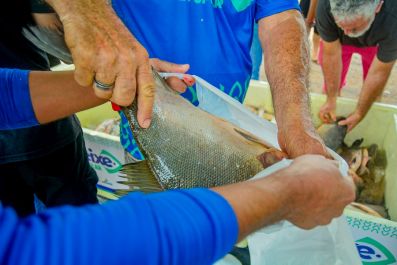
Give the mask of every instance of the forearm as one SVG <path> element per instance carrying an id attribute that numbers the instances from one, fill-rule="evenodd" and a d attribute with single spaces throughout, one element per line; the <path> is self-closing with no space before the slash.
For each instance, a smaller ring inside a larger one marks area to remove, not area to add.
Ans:
<path id="1" fill-rule="evenodd" d="M 306 21 L 310 22 L 311 24 L 314 23 L 315 18 L 316 14 L 317 4 L 317 0 L 311 0 L 310 3 L 309 9 L 308 12 L 306 19 Z"/>
<path id="2" fill-rule="evenodd" d="M 324 41 L 323 58 L 323 62 L 322 67 L 324 79 L 325 83 L 327 87 L 327 99 L 331 101 L 335 102 L 339 94 L 339 89 L 341 81 L 342 63 L 341 46 L 338 39 L 336 43 L 330 44 L 333 46 L 329 47 Z"/>
<path id="3" fill-rule="evenodd" d="M 272 18 L 272 17 L 260 20 L 260 37 L 265 56 L 265 68 L 267 76 L 272 92 L 276 118 L 278 125 L 285 129 L 306 127 L 305 130 L 312 127 L 309 108 L 308 82 L 309 62 L 309 53 L 305 27 L 301 15 L 294 10 L 275 15 L 279 17 Z"/>
<path id="4" fill-rule="evenodd" d="M 106 100 L 98 98 L 91 87 L 82 87 L 76 83 L 73 77 L 73 72 L 31 72 L 29 76 L 30 92 L 34 112 L 37 119 L 40 124 L 47 123 L 68 116 L 77 112 L 97 106 L 106 102 Z"/>
<path id="5" fill-rule="evenodd" d="M 110 4 L 110 0 L 72 0 L 74 1 L 66 0 L 45 0 L 45 2 L 51 6 L 56 12 L 60 17 L 61 21 L 64 16 L 79 15 L 79 12 L 84 13 L 87 9 L 85 8 L 91 8 L 96 6 L 97 10 L 94 11 L 100 11 L 101 13 L 108 9 L 107 6 L 111 9 L 108 10 L 113 10 Z M 103 7 L 106 7 L 104 10 Z"/>
<path id="6" fill-rule="evenodd" d="M 356 111 L 363 117 L 366 115 L 370 108 L 377 98 L 381 95 L 389 77 L 394 64 L 393 62 L 387 64 L 381 63 L 376 59 L 375 59 L 371 67 L 366 79 L 363 84 L 363 86 L 357 105 Z"/>
<path id="7" fill-rule="evenodd" d="M 35 264 L 99 264 L 211 264 L 230 251 L 237 238 L 237 224 L 232 210 L 226 201 L 216 193 L 202 189 L 172 191 L 146 195 L 139 193 L 133 193 L 117 201 L 109 202 L 103 205 L 97 205 L 81 207 L 66 207 L 50 209 L 41 214 L 31 216 L 25 219 L 18 219 L 11 208 L 5 209 L 0 205 L 0 235 L 3 248 L 0 249 L 0 257 L 4 258 L 11 264 L 20 264 L 24 263 Z"/>
<path id="8" fill-rule="evenodd" d="M 236 215 L 239 226 L 239 240 L 243 239 L 251 233 L 261 228 L 285 219 L 289 210 L 288 206 L 289 194 L 288 180 L 282 176 L 285 171 L 279 171 L 274 174 L 266 178 L 266 185 L 261 184 L 257 181 L 262 181 L 264 180 L 249 181 L 244 183 L 244 185 L 235 184 L 227 186 L 213 188 L 213 190 L 217 192 L 227 200 L 232 207 Z"/>
<path id="9" fill-rule="evenodd" d="M 106 101 L 96 97 L 91 87 L 81 87 L 74 81 L 72 72 L 34 72 L 12 69 L 0 69 L 0 97 L 1 101 L 0 110 L 0 129 L 15 129 L 34 126 L 39 124 L 53 121 L 70 115 L 76 112 L 83 110 L 102 104 Z"/>

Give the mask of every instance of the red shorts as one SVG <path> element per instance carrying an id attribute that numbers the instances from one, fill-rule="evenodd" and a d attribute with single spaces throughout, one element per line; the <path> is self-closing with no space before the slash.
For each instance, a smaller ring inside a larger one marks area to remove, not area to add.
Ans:
<path id="1" fill-rule="evenodd" d="M 363 80 L 365 80 L 372 62 L 376 55 L 378 50 L 378 46 L 364 47 L 357 47 L 349 45 L 342 45 L 342 66 L 341 83 L 339 89 L 339 91 L 345 86 L 346 82 L 346 78 L 347 74 L 350 64 L 353 53 L 360 54 L 362 62 L 363 74 Z M 323 62 L 323 41 L 320 41 L 319 45 L 318 56 L 318 61 L 321 67 Z M 323 89 L 324 94 L 327 90 L 325 83 L 324 82 Z"/>

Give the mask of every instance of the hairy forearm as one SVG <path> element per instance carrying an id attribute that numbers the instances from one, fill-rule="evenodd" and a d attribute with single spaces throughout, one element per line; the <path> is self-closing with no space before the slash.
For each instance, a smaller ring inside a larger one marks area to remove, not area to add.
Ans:
<path id="1" fill-rule="evenodd" d="M 379 62 L 376 58 L 371 67 L 367 77 L 364 82 L 357 106 L 356 111 L 360 113 L 360 115 L 365 116 L 376 99 L 381 95 L 389 77 L 394 64 L 394 62 L 388 63 L 387 64 Z"/>
<path id="2" fill-rule="evenodd" d="M 339 89 L 341 77 L 342 67 L 341 46 L 338 39 L 337 43 L 333 43 L 331 47 L 328 46 L 328 44 L 324 42 L 323 58 L 322 71 L 323 69 L 324 80 L 327 87 L 327 94 L 328 100 L 336 101 L 339 93 Z"/>
<path id="3" fill-rule="evenodd" d="M 97 8 L 98 9 L 94 11 L 103 11 L 102 7 L 107 6 L 111 7 L 110 6 L 110 0 L 55 0 L 42 0 L 44 1 L 52 7 L 61 17 L 68 14 L 73 15 L 77 13 L 75 12 L 84 12 L 87 10 L 84 8 L 91 8 L 96 6 Z"/>
<path id="4" fill-rule="evenodd" d="M 94 90 L 90 87 L 80 87 L 75 81 L 73 77 L 73 72 L 31 72 L 29 78 L 30 94 L 34 111 L 37 119 L 41 124 L 46 123 L 65 117 L 82 110 L 88 109 L 106 102 L 106 100 L 100 99 L 95 96 Z"/>
<path id="5" fill-rule="evenodd" d="M 285 171 L 280 171 L 266 178 L 266 185 L 263 184 L 263 180 L 249 181 L 244 183 L 244 185 L 236 184 L 213 188 L 213 190 L 223 196 L 229 203 L 232 207 L 236 215 L 239 225 L 239 240 L 241 240 L 254 231 L 263 227 L 280 221 L 286 218 L 288 211 L 289 188 L 285 178 L 282 177 Z M 283 178 L 283 182 L 279 180 Z M 262 181 L 261 185 L 258 181 Z"/>
<path id="6" fill-rule="evenodd" d="M 271 87 L 277 123 L 284 128 L 292 128 L 296 126 L 301 126 L 312 127 L 309 108 L 308 82 L 309 64 L 309 55 L 306 31 L 302 17 L 298 12 L 292 11 L 288 11 L 277 15 L 279 17 L 273 18 L 265 18 L 260 21 L 260 37 L 265 56 L 265 68 L 268 80 Z"/>

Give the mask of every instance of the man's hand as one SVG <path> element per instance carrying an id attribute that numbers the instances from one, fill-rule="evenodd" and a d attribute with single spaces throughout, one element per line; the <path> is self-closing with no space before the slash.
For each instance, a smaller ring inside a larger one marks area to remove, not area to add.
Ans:
<path id="1" fill-rule="evenodd" d="M 325 225 L 331 222 L 333 218 L 340 216 L 343 213 L 344 207 L 354 200 L 355 196 L 355 187 L 351 176 L 343 177 L 340 173 L 338 167 L 338 163 L 335 161 L 328 160 L 321 156 L 307 155 L 295 159 L 291 166 L 286 169 L 284 173 L 285 180 L 290 188 L 288 209 L 287 220 L 300 227 L 306 229 L 310 229 L 318 225 Z"/>
<path id="2" fill-rule="evenodd" d="M 195 79 L 190 75 L 186 74 L 185 73 L 189 70 L 190 66 L 189 64 L 176 64 L 169 62 L 157 59 L 158 58 L 153 58 L 149 60 L 151 65 L 157 72 L 179 73 L 184 74 L 183 79 L 180 79 L 176 77 L 170 77 L 166 78 L 166 81 L 168 85 L 176 91 L 180 93 L 181 93 L 185 92 L 188 86 L 190 86 L 194 85 L 195 81 Z"/>
<path id="3" fill-rule="evenodd" d="M 347 125 L 348 127 L 347 131 L 349 132 L 365 117 L 358 111 L 356 111 L 351 114 L 345 119 L 340 121 L 338 124 L 341 125 Z"/>
<path id="4" fill-rule="evenodd" d="M 274 173 L 265 178 L 213 188 L 213 190 L 222 195 L 231 205 L 236 215 L 239 225 L 239 240 L 256 230 L 282 220 L 287 220 L 300 227 L 306 229 L 310 229 L 318 225 L 324 225 L 329 223 L 334 218 L 341 215 L 346 205 L 353 201 L 355 196 L 353 180 L 349 177 L 344 177 L 340 174 L 337 162 L 317 155 L 304 155 L 294 160 L 291 166 Z"/>
<path id="5" fill-rule="evenodd" d="M 302 155 L 307 154 L 315 154 L 322 155 L 328 158 L 332 158 L 328 152 L 324 143 L 318 134 L 314 130 L 301 128 L 295 128 L 285 129 L 279 128 L 278 135 L 278 141 L 280 146 L 282 150 L 286 152 L 290 158 L 295 158 Z"/>
<path id="6" fill-rule="evenodd" d="M 335 112 L 336 108 L 336 99 L 328 99 L 327 97 L 327 100 L 325 104 L 321 107 L 319 113 L 319 117 L 323 122 L 327 123 L 331 123 L 335 121 L 336 121 L 336 116 Z"/>
<path id="7" fill-rule="evenodd" d="M 367 76 L 364 82 L 357 105 L 356 110 L 351 114 L 344 120 L 339 122 L 340 125 L 348 125 L 348 132 L 350 132 L 366 115 L 370 109 L 375 100 L 380 99 L 383 90 L 386 84 L 395 63 L 395 61 L 385 63 L 381 61 L 376 57 L 372 63 Z"/>
<path id="8" fill-rule="evenodd" d="M 95 92 L 98 97 L 109 100 L 121 106 L 128 106 L 137 95 L 138 103 L 138 122 L 142 127 L 147 128 L 151 120 L 155 89 L 147 52 L 131 34 L 114 12 L 107 0 L 76 0 L 72 1 L 62 0 L 46 0 L 58 14 L 63 25 L 66 43 L 71 52 L 76 69 L 75 74 L 75 80 L 82 86 L 94 85 Z"/>

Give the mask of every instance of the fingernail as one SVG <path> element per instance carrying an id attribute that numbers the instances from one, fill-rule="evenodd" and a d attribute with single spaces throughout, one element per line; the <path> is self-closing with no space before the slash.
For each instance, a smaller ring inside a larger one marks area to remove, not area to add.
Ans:
<path id="1" fill-rule="evenodd" d="M 151 120 L 152 119 L 148 119 L 144 120 L 144 121 L 142 125 L 143 128 L 148 128 L 150 126 Z"/>
<path id="2" fill-rule="evenodd" d="M 194 80 L 193 78 L 188 76 L 184 76 L 183 79 L 185 83 L 189 86 L 192 86 L 194 84 Z"/>

